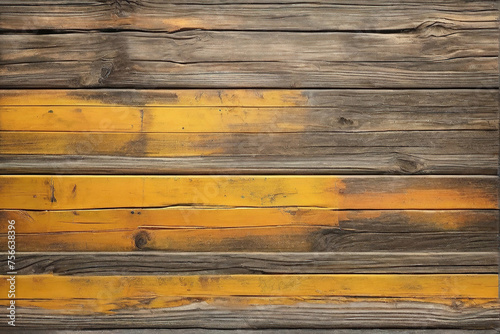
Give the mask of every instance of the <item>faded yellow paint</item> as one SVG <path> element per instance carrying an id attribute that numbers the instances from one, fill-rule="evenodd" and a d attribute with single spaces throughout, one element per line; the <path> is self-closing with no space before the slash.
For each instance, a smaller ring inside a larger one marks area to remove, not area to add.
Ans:
<path id="1" fill-rule="evenodd" d="M 361 202 L 364 208 L 386 208 L 401 209 L 435 209 L 437 205 L 439 208 L 462 209 L 469 208 L 498 208 L 497 195 L 493 194 L 488 194 L 481 189 L 473 187 L 460 187 L 458 186 L 453 189 L 442 189 L 436 188 L 420 189 L 410 188 L 400 192 L 389 193 L 369 192 L 350 194 L 339 198 L 339 207 L 352 208 L 358 208 Z"/>
<path id="2" fill-rule="evenodd" d="M 290 132 L 303 131 L 307 122 L 309 110 L 302 108 L 271 108 L 185 107 L 136 107 L 132 106 L 122 107 L 82 106 L 10 106 L 0 108 L 0 131 L 54 131 L 77 132 L 83 131 L 96 132 L 141 132 L 148 133 L 155 132 L 162 133 L 177 132 L 181 133 L 198 132 Z M 59 137 L 61 141 L 70 141 L 74 134 L 66 133 L 67 138 Z M 38 134 L 40 138 L 51 134 Z"/>
<path id="3" fill-rule="evenodd" d="M 0 210 L 0 219 L 5 222 L 12 220 L 18 221 L 16 238 L 24 251 L 132 251 L 139 249 L 175 251 L 281 251 L 304 252 L 317 251 L 316 244 L 324 229 L 341 228 L 356 228 L 356 224 L 374 224 L 373 228 L 360 227 L 360 230 L 376 232 L 392 231 L 390 226 L 384 226 L 385 222 L 384 212 L 376 210 L 346 211 L 318 208 L 295 208 L 291 207 L 275 208 L 197 208 L 180 206 L 175 208 L 56 211 L 34 211 Z M 407 231 L 426 231 L 426 228 L 447 230 L 464 231 L 474 230 L 474 219 L 482 219 L 480 213 L 464 218 L 464 211 L 453 211 L 444 210 L 431 212 L 413 211 L 401 211 L 391 217 L 392 221 L 399 223 L 398 219 L 407 222 Z M 0 249 L 7 250 L 7 224 L 0 224 Z M 494 225 L 494 218 L 489 215 L 486 219 Z M 354 225 L 348 226 L 352 220 Z"/>
<path id="4" fill-rule="evenodd" d="M 75 211 L 24 211 L 12 210 L 0 211 L 0 217 L 24 222 L 17 227 L 17 233 L 38 233 L 59 232 L 106 231 L 112 229 L 159 228 L 171 229 L 220 228 L 236 228 L 289 226 L 334 227 L 339 225 L 339 218 L 347 214 L 343 211 L 335 211 L 330 209 L 316 208 L 239 208 L 229 209 L 217 208 L 211 209 L 178 206 L 174 208 L 146 209 L 83 210 Z M 6 225 L 0 225 L 0 233 L 7 233 Z"/>
<path id="5" fill-rule="evenodd" d="M 325 275 L 321 275 L 229 275 L 155 276 L 84 276 L 20 275 L 16 277 L 16 297 L 18 306 L 29 307 L 37 305 L 40 300 L 44 300 L 42 308 L 67 311 L 74 310 L 76 305 L 91 306 L 87 311 L 111 313 L 120 309 L 131 307 L 148 309 L 178 306 L 188 302 L 171 297 L 198 297 L 209 298 L 237 296 L 242 297 L 247 296 L 251 298 L 246 304 L 254 302 L 260 297 L 267 297 L 259 303 L 271 304 L 276 297 L 292 302 L 290 298 L 299 297 L 295 302 L 305 301 L 313 297 L 319 298 L 324 303 L 329 297 L 356 298 L 407 298 L 411 299 L 428 298 L 430 302 L 449 298 L 458 299 L 486 299 L 490 302 L 498 298 L 498 275 Z M 0 291 L 7 291 L 8 283 L 3 275 L 0 280 Z M 87 304 L 80 304 L 80 300 L 94 302 Z M 140 303 L 144 299 L 150 299 L 149 303 Z"/>
<path id="6" fill-rule="evenodd" d="M 0 209 L 33 209 L 37 210 L 133 207 L 156 207 L 178 205 L 222 206 L 273 207 L 282 206 L 315 207 L 349 209 L 498 209 L 497 189 L 493 188 L 482 189 L 482 185 L 491 183 L 494 177 L 467 178 L 468 182 L 464 185 L 465 177 L 390 177 L 286 176 L 22 176 L 0 176 Z M 381 186 L 380 192 L 360 193 L 360 189 L 367 185 L 367 181 Z M 391 192 L 383 188 L 390 186 L 393 181 L 399 184 L 399 189 Z M 435 180 L 437 185 L 424 181 Z"/>
<path id="7" fill-rule="evenodd" d="M 314 251 L 314 238 L 307 236 L 311 233 L 318 233 L 319 228 L 304 226 L 284 226 L 280 227 L 259 227 L 196 229 L 183 228 L 178 229 L 164 228 L 153 228 L 121 229 L 117 228 L 106 231 L 94 231 L 29 234 L 17 234 L 16 239 L 17 243 L 21 245 L 23 251 L 36 252 L 49 251 L 53 252 L 82 251 L 105 251 L 109 252 L 147 250 L 185 252 L 243 252 L 262 251 L 269 252 L 307 252 Z M 7 250 L 7 237 L 1 235 L 0 239 L 1 243 L 0 248 L 3 252 Z"/>
<path id="8" fill-rule="evenodd" d="M 299 90 L 263 90 L 255 89 L 199 90 L 192 89 L 190 90 L 164 90 L 160 92 L 153 90 L 142 90 L 134 91 L 137 97 L 136 106 L 188 106 L 241 107 L 257 107 L 308 106 L 308 98 Z M 17 90 L 0 90 L 0 105 L 5 106 L 85 106 L 128 106 L 122 102 L 130 95 L 130 91 L 122 90 Z M 121 101 L 113 104 L 109 101 Z M 120 94 L 124 94 L 124 98 L 120 98 Z M 140 100 L 148 102 L 140 103 Z"/>
<path id="9" fill-rule="evenodd" d="M 139 241 L 141 248 L 160 250 L 193 251 L 263 250 L 270 251 L 311 251 L 313 238 L 306 238 L 308 234 L 325 227 L 338 227 L 338 212 L 325 209 L 266 208 L 258 209 L 192 209 L 185 207 L 176 208 L 154 209 L 60 211 L 25 212 L 21 211 L 0 211 L 0 216 L 4 221 L 13 220 L 18 222 L 16 233 L 17 242 L 22 245 L 23 251 L 130 251 L 137 250 Z M 5 240 L 0 249 L 7 245 L 7 224 L 2 224 L 0 240 Z"/>
<path id="10" fill-rule="evenodd" d="M 433 226 L 447 230 L 456 230 L 465 227 L 469 222 L 467 215 L 458 215 L 452 211 L 442 211 L 437 215 L 433 215 L 432 221 L 428 221 L 421 211 L 410 211 L 405 211 L 405 215 L 408 217 L 408 221 L 412 224 L 419 225 L 428 225 Z"/>
<path id="11" fill-rule="evenodd" d="M 79 155 L 108 155 L 150 157 L 181 157 L 223 155 L 227 153 L 223 147 L 213 143 L 220 135 L 214 134 L 182 133 L 95 133 L 77 132 L 73 133 L 55 132 L 46 132 L 42 134 L 34 132 L 0 132 L 0 154 Z"/>

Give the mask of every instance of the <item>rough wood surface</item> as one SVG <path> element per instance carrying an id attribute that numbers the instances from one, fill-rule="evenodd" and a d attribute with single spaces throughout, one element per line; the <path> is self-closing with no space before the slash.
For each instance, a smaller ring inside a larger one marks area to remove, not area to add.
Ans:
<path id="1" fill-rule="evenodd" d="M 347 253 L 343 252 L 323 253 L 264 253 L 260 252 L 234 253 L 226 252 L 194 253 L 150 252 L 146 254 L 139 252 L 85 252 L 51 253 L 47 252 L 27 253 L 17 253 L 17 273 L 21 275 L 40 274 L 49 274 L 79 276 L 147 275 L 210 275 L 259 274 L 424 274 L 498 274 L 498 252 L 471 252 L 407 253 L 363 252 Z M 7 264 L 7 256 L 3 256 L 1 262 L 4 269 Z"/>
<path id="2" fill-rule="evenodd" d="M 454 209 L 498 209 L 498 178 L 485 176 L 299 176 L 36 176 L 0 175 L 0 209 L 64 210 L 135 207 L 139 208 L 177 206 L 263 207 L 295 206 L 332 208 L 345 210 L 354 209 L 382 210 L 387 209 L 421 209 L 425 210 Z"/>
<path id="3" fill-rule="evenodd" d="M 79 300 L 71 304 L 78 307 L 78 314 L 69 315 L 47 310 L 44 305 L 51 302 L 40 300 L 25 300 L 25 304 L 39 306 L 26 308 L 19 307 L 20 318 L 24 323 L 23 328 L 51 328 L 55 329 L 82 328 L 86 329 L 111 328 L 209 328 L 230 330 L 244 328 L 250 329 L 269 328 L 374 328 L 433 328 L 492 329 L 498 326 L 498 305 L 493 298 L 483 302 L 476 300 L 474 305 L 467 304 L 468 300 L 454 299 L 441 302 L 430 302 L 424 299 L 409 300 L 393 298 L 387 299 L 372 298 L 368 299 L 358 298 L 325 298 L 319 299 L 295 298 L 277 299 L 272 297 L 254 298 L 250 300 L 243 298 L 177 298 L 166 302 L 173 306 L 144 311 L 140 306 L 151 300 L 150 296 L 136 300 L 124 300 L 125 305 L 137 304 L 132 307 L 109 305 L 117 308 L 116 314 L 111 315 L 85 314 L 81 311 L 87 309 L 91 305 L 102 305 L 108 301 L 104 299 Z"/>
<path id="4" fill-rule="evenodd" d="M 56 89 L 0 89 L 0 105 L 8 106 L 97 106 L 189 107 L 326 107 L 360 113 L 366 113 L 366 118 L 373 114 L 388 112 L 394 115 L 398 112 L 404 113 L 414 112 L 416 117 L 419 113 L 445 111 L 449 113 L 460 112 L 480 113 L 485 115 L 495 113 L 498 91 L 494 89 L 442 89 L 438 90 L 428 89 L 396 89 L 392 90 L 380 89 L 375 90 L 363 89 L 260 89 L 220 89 Z"/>
<path id="5" fill-rule="evenodd" d="M 191 157 L 159 158 L 111 156 L 51 155 L 0 155 L 0 171 L 4 174 L 138 174 L 180 175 L 215 174 L 240 174 L 263 175 L 282 174 L 288 175 L 361 174 L 411 174 L 496 175 L 498 171 L 497 157 L 492 155 L 450 155 L 440 156 L 423 154 L 416 156 L 393 152 L 389 152 L 385 154 L 344 154 L 340 156 L 317 156 L 313 157 L 289 156 L 268 156 L 264 159 L 244 156 L 235 157 Z"/>
<path id="6" fill-rule="evenodd" d="M 132 209 L 56 211 L 0 211 L 0 217 L 5 221 L 15 220 L 18 224 L 16 230 L 18 242 L 23 245 L 22 251 L 116 251 L 153 250 L 200 252 L 244 251 L 248 252 L 263 251 L 274 252 L 385 251 L 389 252 L 422 251 L 490 251 L 498 246 L 498 212 L 494 210 L 398 211 L 338 211 L 326 209 L 290 208 L 278 208 L 258 209 L 252 208 L 216 209 L 178 207 L 163 209 Z M 7 224 L 0 232 L 0 249 L 7 251 Z"/>
<path id="7" fill-rule="evenodd" d="M 0 34 L 1 54 L 0 88 L 80 88 L 85 87 L 184 88 L 251 87 L 285 88 L 447 88 L 498 87 L 498 29 L 452 29 L 443 25 L 430 23 L 415 31 L 390 33 L 342 32 L 277 32 L 241 31 L 210 31 L 198 30 L 169 33 L 125 32 L 97 32 L 31 35 L 27 34 Z"/>
<path id="8" fill-rule="evenodd" d="M 19 275 L 16 282 L 19 293 L 18 306 L 22 313 L 25 326 L 81 327 L 86 319 L 86 326 L 96 328 L 110 326 L 121 327 L 121 320 L 136 316 L 135 320 L 126 325 L 141 328 L 147 323 L 149 328 L 162 327 L 245 328 L 300 326 L 315 328 L 376 326 L 380 328 L 422 327 L 433 328 L 490 328 L 498 324 L 498 275 L 261 275 L 143 276 L 85 276 Z M 55 289 L 38 289 L 41 285 Z M 0 283 L 5 286 L 7 282 L 4 278 Z M 88 323 L 88 316 L 92 316 L 92 322 Z"/>
<path id="9" fill-rule="evenodd" d="M 394 152 L 405 155 L 414 156 L 418 158 L 420 154 L 440 155 L 444 161 L 449 156 L 456 155 L 473 159 L 474 155 L 487 156 L 494 158 L 498 157 L 498 131 L 451 131 L 390 131 L 349 133 L 339 132 L 273 133 L 207 133 L 156 133 L 136 134 L 132 133 L 60 132 L 43 132 L 5 131 L 0 133 L 0 153 L 4 155 L 15 154 L 36 155 L 93 155 L 155 157 L 230 156 L 236 159 L 242 156 L 251 156 L 257 159 L 264 159 L 268 156 L 279 156 L 285 153 L 289 156 L 312 157 L 324 156 L 341 158 L 344 154 L 375 154 L 388 155 Z"/>
<path id="10" fill-rule="evenodd" d="M 500 305 L 498 296 L 499 196 L 499 66 L 498 1 L 494 0 L 355 0 L 252 0 L 174 1 L 152 0 L 0 0 L 0 175 L 0 275 L 7 272 L 8 221 L 16 220 L 16 332 L 103 333 L 153 333 L 163 329 L 190 334 L 221 333 L 236 329 L 245 334 L 267 333 L 402 334 L 449 334 L 496 333 L 500 327 Z M 1 276 L 0 291 L 8 291 L 10 282 Z M 10 299 L 3 293 L 0 304 L 5 311 Z M 11 331 L 4 316 L 0 332 Z"/>
<path id="11" fill-rule="evenodd" d="M 30 91 L 0 90 L 0 154 L 0 169 L 5 173 L 138 173 L 151 174 L 174 173 L 183 174 L 223 172 L 233 174 L 251 173 L 314 174 L 328 173 L 477 174 L 498 174 L 498 147 L 497 94 L 489 90 L 450 90 L 442 91 L 422 90 L 380 91 L 350 90 L 160 90 L 62 90 Z"/>
<path id="12" fill-rule="evenodd" d="M 309 0 L 301 1 L 285 0 L 269 2 L 262 0 L 248 0 L 235 2 L 226 0 L 211 1 L 207 3 L 183 0 L 173 1 L 159 1 L 151 0 L 129 1 L 120 0 L 110 1 L 89 0 L 76 2 L 65 0 L 17 0 L 0 2 L 0 29 L 11 30 L 103 30 L 107 29 L 124 30 L 147 30 L 171 32 L 181 30 L 197 29 L 208 30 L 251 30 L 316 31 L 335 30 L 348 31 L 382 31 L 418 29 L 421 25 L 440 24 L 454 29 L 461 28 L 495 28 L 498 15 L 496 1 L 484 0 L 471 2 L 462 0 L 454 1 L 440 0 L 430 3 L 423 0 L 399 1 L 383 0 L 374 1 L 365 0 L 348 3 L 344 1 L 320 0 Z"/>

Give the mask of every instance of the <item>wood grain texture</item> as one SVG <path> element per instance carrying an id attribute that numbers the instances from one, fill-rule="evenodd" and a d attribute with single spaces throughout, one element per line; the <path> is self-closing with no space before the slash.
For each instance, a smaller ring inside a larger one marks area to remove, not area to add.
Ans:
<path id="1" fill-rule="evenodd" d="M 417 29 L 419 26 L 434 23 L 453 28 L 496 28 L 497 8 L 494 1 L 451 1 L 441 0 L 430 3 L 420 0 L 413 0 L 403 2 L 387 0 L 374 2 L 366 0 L 349 3 L 341 1 L 309 0 L 297 2 L 289 0 L 269 2 L 260 0 L 242 1 L 235 2 L 223 0 L 211 1 L 210 4 L 187 1 L 164 2 L 151 0 L 132 1 L 104 1 L 90 0 L 75 2 L 65 0 L 35 1 L 18 0 L 0 3 L 0 29 L 9 30 L 97 30 L 101 29 L 165 31 L 169 32 L 192 29 L 215 30 L 256 30 L 311 31 L 337 30 L 346 31 L 376 31 Z"/>
<path id="2" fill-rule="evenodd" d="M 490 114 L 497 108 L 497 89 L 442 89 L 438 91 L 431 89 L 399 89 L 392 90 L 380 89 L 374 90 L 362 89 L 231 89 L 218 88 L 218 89 L 60 89 L 0 89 L 0 106 L 65 106 L 134 107 L 258 107 L 325 107 L 355 112 L 378 113 L 389 112 L 393 114 L 413 112 L 417 114 L 424 112 L 437 112 L 444 109 L 448 113 L 463 112 Z"/>
<path id="3" fill-rule="evenodd" d="M 369 333 L 416 334 L 451 334 L 494 333 L 500 328 L 499 277 L 499 123 L 498 2 L 494 0 L 378 1 L 309 0 L 173 1 L 147 0 L 11 0 L 0 2 L 0 175 L 0 241 L 0 267 L 7 273 L 7 224 L 16 220 L 16 299 L 18 332 L 123 332 L 145 333 L 167 329 L 190 334 L 219 333 L 240 328 L 240 333 L 318 333 L 355 334 Z M 9 290 L 7 276 L 0 276 L 0 292 Z M 10 300 L 3 294 L 0 303 L 4 311 Z M 9 331 L 7 320 L 0 323 L 0 332 Z"/>
<path id="4" fill-rule="evenodd" d="M 65 106 L 0 106 L 0 131 L 67 132 L 116 132 L 139 133 L 207 133 L 213 132 L 238 133 L 331 132 L 411 131 L 476 130 L 486 131 L 498 129 L 497 116 L 494 107 L 483 101 L 482 105 L 474 106 L 436 106 L 433 110 L 429 107 L 407 106 L 408 111 L 396 110 L 386 106 L 345 106 L 317 107 L 192 107 L 96 106 L 77 105 Z"/>
<path id="5" fill-rule="evenodd" d="M 154 157 L 182 157 L 217 156 L 238 158 L 240 156 L 251 156 L 257 159 L 264 159 L 268 156 L 279 156 L 285 153 L 289 156 L 325 156 L 341 158 L 345 154 L 376 154 L 387 155 L 392 152 L 417 157 L 421 154 L 438 155 L 445 157 L 459 155 L 463 158 L 476 155 L 486 155 L 494 158 L 498 157 L 498 131 L 391 131 L 348 133 L 322 132 L 288 133 L 150 133 L 143 134 L 98 132 L 45 132 L 5 131 L 0 133 L 0 154 L 31 155 L 92 155 Z"/>
<path id="6" fill-rule="evenodd" d="M 16 239 L 22 246 L 22 251 L 115 251 L 154 250 L 200 252 L 242 251 L 249 252 L 326 252 L 330 251 L 351 252 L 385 251 L 389 252 L 422 251 L 492 251 L 498 247 L 498 212 L 494 210 L 397 211 L 341 211 L 312 208 L 257 208 L 216 209 L 181 207 L 161 209 L 132 209 L 55 211 L 0 211 L 0 216 L 3 222 L 13 220 L 17 222 Z M 0 229 L 0 249 L 7 251 L 7 222 Z"/>
<path id="7" fill-rule="evenodd" d="M 304 326 L 313 328 L 352 327 L 355 320 L 357 328 L 369 326 L 400 328 L 421 326 L 431 328 L 490 328 L 498 324 L 498 275 L 260 275 L 152 276 L 85 276 L 19 275 L 16 281 L 19 293 L 18 308 L 23 311 L 24 326 L 82 327 L 84 318 L 88 327 L 121 326 L 120 320 L 139 314 L 144 315 L 127 326 L 144 327 L 147 321 L 149 328 L 160 327 L 248 328 L 271 327 L 281 327 L 287 324 L 295 327 Z M 39 289 L 40 286 L 54 286 L 56 289 Z M 90 315 L 93 319 L 92 324 L 87 323 Z M 1 280 L 1 285 L 7 285 L 6 280 Z"/>
<path id="8" fill-rule="evenodd" d="M 498 327 L 498 304 L 493 300 L 489 299 L 485 301 L 475 299 L 473 305 L 467 304 L 468 300 L 456 299 L 435 302 L 422 299 L 409 300 L 394 298 L 387 299 L 375 298 L 322 298 L 318 299 L 265 297 L 259 298 L 230 297 L 224 298 L 209 298 L 205 297 L 164 299 L 160 305 L 173 305 L 145 311 L 140 306 L 151 300 L 150 296 L 136 300 L 122 300 L 115 314 L 84 314 L 81 310 L 86 310 L 92 305 L 101 305 L 109 301 L 101 298 L 86 300 L 82 299 L 72 303 L 78 309 L 78 313 L 73 315 L 61 314 L 56 310 L 50 310 L 50 301 L 38 300 L 34 301 L 26 300 L 24 304 L 34 306 L 18 308 L 24 323 L 21 328 L 85 329 L 114 328 L 200 328 L 227 329 L 292 328 L 324 329 L 329 328 L 435 328 L 490 329 Z M 131 304 L 139 306 L 126 307 Z"/>
<path id="9" fill-rule="evenodd" d="M 358 252 L 296 253 L 228 252 L 219 253 L 215 252 L 203 253 L 150 252 L 146 254 L 139 252 L 54 252 L 19 253 L 15 256 L 18 275 L 45 274 L 80 276 L 159 275 L 202 275 L 271 274 L 498 274 L 498 252 L 487 252 L 390 253 L 384 252 Z M 7 268 L 7 255 L 1 261 L 2 268 Z"/>
<path id="10" fill-rule="evenodd" d="M 447 298 L 496 299 L 498 295 L 498 275 L 452 275 L 358 275 L 354 274 L 322 275 L 227 275 L 149 276 L 93 276 L 21 275 L 17 276 L 19 287 L 17 299 L 61 299 L 95 297 L 100 293 L 106 292 L 112 299 L 137 298 L 148 294 L 152 295 L 174 297 L 178 296 L 221 297 L 227 296 L 256 297 L 332 297 L 429 298 Z M 113 308 L 96 305 L 87 311 L 113 313 Z M 70 312 L 70 310 L 64 310 L 64 305 L 54 305 L 54 309 Z M 2 288 L 6 288 L 9 284 L 4 278 L 1 284 Z M 56 289 L 39 289 L 39 285 L 50 287 L 59 287 Z"/>
<path id="11" fill-rule="evenodd" d="M 454 29 L 438 24 L 428 24 L 415 31 L 391 33 L 339 32 L 277 32 L 241 31 L 210 31 L 198 30 L 169 33 L 127 32 L 96 32 L 34 35 L 26 34 L 0 34 L 0 43 L 3 47 L 0 56 L 0 88 L 81 88 L 85 87 L 184 88 L 243 88 L 247 87 L 278 88 L 449 88 L 498 87 L 498 29 Z M 223 53 L 219 45 L 224 45 Z"/>
<path id="12" fill-rule="evenodd" d="M 498 209 L 498 177 L 458 176 L 301 176 L 123 176 L 16 176 L 0 176 L 0 209 L 50 210 L 108 208 L 186 206 L 212 206 L 229 207 L 233 206 L 256 207 L 296 206 L 333 208 L 346 210 L 353 209 L 373 209 L 377 210 L 390 209 Z"/>
<path id="13" fill-rule="evenodd" d="M 0 155 L 0 171 L 4 174 L 120 174 L 145 175 L 143 174 L 204 175 L 208 174 L 257 175 L 282 174 L 286 175 L 365 174 L 411 174 L 496 175 L 498 170 L 497 159 L 494 155 L 450 155 L 440 156 L 424 154 L 416 156 L 393 152 L 389 152 L 385 154 L 344 154 L 340 156 L 268 156 L 264 159 L 246 156 L 230 157 L 183 157 L 165 158 L 109 156 L 53 155 Z"/>
<path id="14" fill-rule="evenodd" d="M 496 93 L 489 90 L 449 90 L 443 91 L 421 90 L 381 91 L 348 90 L 89 90 L 5 90 L 0 92 L 0 120 L 1 152 L 0 169 L 5 173 L 47 172 L 52 173 L 133 173 L 156 174 L 169 173 L 188 174 L 222 172 L 232 174 L 253 173 L 310 174 L 394 173 L 409 174 L 496 174 L 498 170 L 498 122 Z"/>

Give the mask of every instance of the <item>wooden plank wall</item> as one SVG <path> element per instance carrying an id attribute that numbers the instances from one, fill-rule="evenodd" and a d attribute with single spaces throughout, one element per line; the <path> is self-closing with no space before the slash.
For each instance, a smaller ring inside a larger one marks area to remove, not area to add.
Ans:
<path id="1" fill-rule="evenodd" d="M 498 291 L 499 203 L 499 6 L 497 0 L 361 0 L 199 1 L 175 0 L 12 0 L 0 2 L 0 240 L 2 271 L 0 303 L 3 309 L 10 303 L 7 258 L 9 221 L 16 221 L 16 328 L 63 333 L 77 331 L 93 333 L 146 333 L 159 328 L 188 333 L 241 329 L 241 333 L 256 333 L 259 329 L 277 333 L 326 333 L 353 334 L 386 332 L 404 334 L 495 332 L 500 324 Z M 3 316 L 1 331 L 12 330 Z"/>

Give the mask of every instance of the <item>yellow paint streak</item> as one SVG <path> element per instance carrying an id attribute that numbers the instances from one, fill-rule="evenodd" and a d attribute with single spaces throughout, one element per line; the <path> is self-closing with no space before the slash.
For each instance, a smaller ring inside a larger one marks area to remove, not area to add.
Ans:
<path id="1" fill-rule="evenodd" d="M 407 224 L 407 231 L 446 230 L 467 230 L 475 223 L 475 219 L 495 219 L 490 215 L 484 217 L 480 212 L 468 217 L 464 211 L 391 211 L 366 210 L 358 211 L 341 211 L 319 208 L 296 208 L 292 207 L 274 208 L 200 208 L 179 206 L 174 208 L 146 209 L 81 210 L 75 211 L 34 211 L 0 210 L 0 220 L 6 222 L 13 219 L 17 222 L 16 239 L 22 246 L 23 251 L 132 251 L 137 250 L 136 238 L 141 237 L 143 244 L 139 248 L 170 251 L 299 251 L 308 252 L 316 250 L 315 245 L 323 229 L 342 228 L 355 228 L 358 223 L 364 226 L 373 222 L 372 228 L 361 227 L 361 230 L 376 232 L 386 231 L 385 224 L 399 223 L 403 219 Z M 0 226 L 0 249 L 7 251 L 7 223 Z"/>
<path id="2" fill-rule="evenodd" d="M 348 209 L 498 209 L 498 197 L 494 187 L 481 188 L 493 182 L 494 178 L 434 177 L 360 177 L 316 176 L 0 176 L 0 209 L 73 209 L 96 208 L 141 207 L 156 207 L 188 204 L 192 205 L 269 207 L 286 206 L 335 208 Z M 373 185 L 380 185 L 380 193 L 361 193 L 352 191 L 365 187 L 368 180 Z M 393 181 L 398 183 L 398 188 L 389 193 L 386 188 L 390 187 Z M 427 182 L 434 179 L 437 183 Z M 463 180 L 468 180 L 464 186 Z"/>
<path id="3" fill-rule="evenodd" d="M 105 210 L 59 211 L 37 211 L 27 212 L 14 210 L 0 211 L 0 217 L 4 219 L 22 221 L 17 227 L 16 232 L 21 233 L 50 233 L 59 232 L 106 231 L 111 229 L 162 228 L 168 229 L 227 228 L 292 226 L 300 225 L 309 226 L 325 226 L 334 227 L 338 226 L 340 216 L 346 213 L 328 209 L 288 208 L 270 208 L 200 209 L 180 206 L 182 207 L 155 209 L 127 209 Z M 0 233 L 6 233 L 7 229 L 6 225 L 0 225 Z"/>
<path id="4" fill-rule="evenodd" d="M 274 206 L 315 206 L 336 208 L 339 196 L 335 191 L 334 184 L 342 181 L 336 177 L 328 177 L 288 176 L 284 177 L 244 176 L 233 177 L 225 176 L 84 176 L 0 176 L 0 208 L 11 209 L 67 209 L 117 207 L 139 207 L 181 205 L 187 203 L 198 205 L 267 207 Z"/>
<path id="5" fill-rule="evenodd" d="M 243 90 L 239 89 L 221 90 L 194 90 L 164 90 L 160 92 L 153 90 L 139 90 L 134 92 L 137 96 L 137 101 L 131 104 L 138 106 L 193 106 L 240 107 L 255 107 L 272 106 L 276 107 L 291 106 L 307 106 L 308 98 L 299 90 Z M 112 103 L 109 101 L 121 101 L 125 100 L 113 92 L 130 95 L 130 91 L 77 90 L 0 90 L 0 105 L 5 106 L 80 106 L 129 106 L 122 103 Z M 147 101 L 141 103 L 140 100 Z"/>
<path id="6" fill-rule="evenodd" d="M 78 132 L 84 131 L 95 132 L 157 132 L 161 133 L 176 132 L 182 133 L 195 132 L 290 132 L 303 131 L 308 119 L 308 110 L 301 108 L 258 108 L 196 107 L 123 107 L 79 106 L 12 106 L 8 107 L 0 107 L 0 131 L 55 131 Z M 66 142 L 75 134 L 68 132 Z M 47 134 L 38 134 L 39 138 Z"/>
<path id="7" fill-rule="evenodd" d="M 338 227 L 338 212 L 325 209 L 277 209 L 273 208 L 251 209 L 194 209 L 180 208 L 152 209 L 70 211 L 44 211 L 38 212 L 0 211 L 0 216 L 3 221 L 13 220 L 17 221 L 16 239 L 24 251 L 130 251 L 137 250 L 135 238 L 142 235 L 143 240 L 148 241 L 141 247 L 158 250 L 193 251 L 240 251 L 244 250 L 289 251 L 312 251 L 311 239 L 307 235 L 324 227 Z M 1 226 L 0 240 L 6 240 L 3 244 L 7 245 L 7 223 Z M 5 248 L 0 243 L 0 249 Z"/>
<path id="8" fill-rule="evenodd" d="M 110 313 L 114 310 L 132 307 L 148 309 L 179 306 L 187 302 L 172 297 L 215 297 L 246 296 L 256 300 L 260 297 L 286 297 L 291 298 L 298 297 L 305 302 L 312 297 L 326 298 L 335 297 L 415 298 L 429 298 L 430 302 L 450 298 L 484 299 L 495 300 L 498 295 L 498 275 L 242 275 L 166 276 L 84 276 L 20 275 L 16 279 L 16 293 L 17 305 L 27 307 L 36 305 L 35 299 L 48 299 L 43 304 L 43 308 L 65 311 L 69 304 L 78 305 L 77 299 L 91 300 L 89 312 L 101 312 Z M 0 280 L 0 291 L 8 291 L 6 277 L 2 276 Z M 272 304 L 271 300 L 267 301 L 261 300 L 263 304 Z M 142 300 L 149 300 L 149 303 L 141 303 Z"/>

